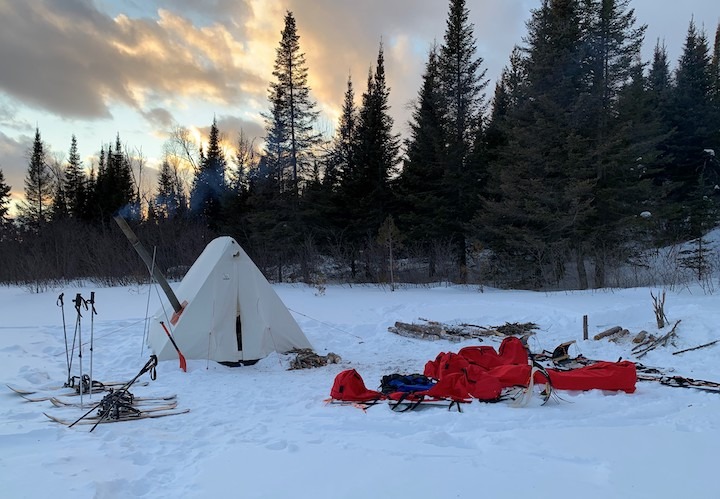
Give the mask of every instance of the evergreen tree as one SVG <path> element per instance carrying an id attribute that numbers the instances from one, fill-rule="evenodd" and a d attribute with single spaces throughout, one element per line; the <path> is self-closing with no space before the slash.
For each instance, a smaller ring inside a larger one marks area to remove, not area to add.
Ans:
<path id="1" fill-rule="evenodd" d="M 74 218 L 81 218 L 85 209 L 86 203 L 86 185 L 87 181 L 82 167 L 82 163 L 77 148 L 77 139 L 73 133 L 67 164 L 65 168 L 64 185 L 65 197 L 67 201 L 68 214 Z"/>
<path id="2" fill-rule="evenodd" d="M 665 143 L 670 162 L 665 169 L 665 176 L 674 187 L 668 194 L 668 200 L 681 207 L 677 221 L 681 224 L 679 236 L 699 237 L 707 227 L 707 222 L 704 214 L 706 205 L 703 201 L 707 187 L 704 183 L 715 174 L 713 161 L 709 163 L 707 150 L 716 150 L 713 138 L 717 136 L 713 124 L 711 63 L 707 41 L 703 32 L 698 32 L 692 20 L 689 26 L 684 48 L 675 73 L 675 85 L 671 101 L 671 121 L 674 131 Z"/>
<path id="3" fill-rule="evenodd" d="M 349 74 L 343 102 L 342 110 L 337 129 L 331 148 L 328 160 L 329 165 L 326 170 L 324 182 L 334 188 L 339 184 L 344 177 L 351 176 L 356 165 L 355 156 L 355 144 L 357 128 L 358 112 L 355 103 L 355 94 L 351 76 Z"/>
<path id="4" fill-rule="evenodd" d="M 367 89 L 362 98 L 362 105 L 359 111 L 354 155 L 355 167 L 347 177 L 347 182 L 343 188 L 346 196 L 353 200 L 348 219 L 352 221 L 351 232 L 355 241 L 359 241 L 371 234 L 376 232 L 387 216 L 393 201 L 390 186 L 390 179 L 395 174 L 398 162 L 399 146 L 399 136 L 393 133 L 393 120 L 389 113 L 389 89 L 385 79 L 384 56 L 382 42 L 379 49 L 375 73 L 369 71 Z"/>
<path id="5" fill-rule="evenodd" d="M 711 87 L 712 118 L 712 124 L 710 128 L 715 131 L 711 139 L 715 147 L 720 147 L 720 23 L 718 23 L 714 40 L 711 67 L 710 83 Z M 720 152 L 715 150 L 715 159 Z"/>
<path id="6" fill-rule="evenodd" d="M 711 70 L 711 92 L 716 108 L 720 105 L 720 23 L 718 23 L 714 40 L 712 57 Z"/>
<path id="7" fill-rule="evenodd" d="M 37 127 L 31 152 L 29 165 L 25 181 L 25 199 L 19 206 L 20 219 L 28 226 L 37 230 L 43 223 L 48 221 L 50 214 L 50 207 L 55 187 L 51 173 L 48 167 L 45 149 Z"/>
<path id="8" fill-rule="evenodd" d="M 227 189 L 225 177 L 226 161 L 220 142 L 220 136 L 215 118 L 210 129 L 207 151 L 203 154 L 202 150 L 198 169 L 190 195 L 191 211 L 205 221 L 209 227 L 218 227 L 221 205 Z"/>
<path id="9" fill-rule="evenodd" d="M 639 57 L 646 26 L 635 27 L 636 20 L 634 10 L 629 8 L 630 0 L 584 0 L 583 10 L 585 38 L 587 42 L 587 55 L 588 73 L 591 78 L 590 101 L 587 105 L 590 117 L 589 125 L 595 130 L 598 142 L 602 142 L 611 131 L 613 117 L 617 115 L 617 101 L 619 92 L 631 79 L 631 74 L 634 69 L 634 63 Z M 602 177 L 604 173 L 601 167 L 597 176 Z"/>
<path id="10" fill-rule="evenodd" d="M 162 162 L 157 185 L 157 193 L 154 205 L 154 212 L 155 218 L 166 219 L 171 219 L 176 216 L 180 205 L 180 196 L 177 190 L 177 186 L 173 172 L 167 157 Z"/>
<path id="11" fill-rule="evenodd" d="M 617 258 L 626 240 L 625 221 L 639 212 L 638 205 L 646 199 L 637 197 L 642 191 L 639 187 L 640 177 L 631 173 L 637 157 L 651 155 L 648 149 L 637 151 L 636 145 L 627 140 L 628 133 L 640 136 L 652 123 L 636 122 L 630 131 L 617 120 L 621 110 L 619 106 L 620 93 L 629 85 L 635 85 L 637 104 L 644 101 L 644 81 L 640 61 L 640 52 L 646 26 L 636 27 L 635 11 L 629 8 L 630 0 L 585 0 L 581 13 L 587 52 L 579 55 L 585 58 L 585 71 L 589 79 L 588 97 L 578 95 L 578 104 L 584 126 L 579 132 L 588 139 L 589 150 L 587 156 L 596 173 L 591 214 L 578 232 L 579 240 L 574 245 L 575 255 L 581 287 L 587 287 L 584 266 L 585 255 L 589 253 L 594 262 L 596 287 L 605 287 L 605 269 L 609 258 Z M 643 144 L 654 150 L 656 144 Z"/>
<path id="12" fill-rule="evenodd" d="M 11 187 L 6 183 L 3 171 L 0 168 L 0 228 L 4 228 L 9 221 L 8 215 L 9 209 Z"/>
<path id="13" fill-rule="evenodd" d="M 125 215 L 138 216 L 138 212 L 134 214 L 132 208 L 137 205 L 136 194 L 133 184 L 132 174 L 129 161 L 123 151 L 119 133 L 116 138 L 114 151 L 109 145 L 105 154 L 101 153 L 101 159 L 104 155 L 104 162 L 100 162 L 96 181 L 94 195 L 96 216 L 103 220 L 112 216 L 121 209 L 130 209 Z"/>
<path id="14" fill-rule="evenodd" d="M 401 173 L 397 181 L 399 224 L 404 231 L 408 244 L 418 245 L 428 254 L 433 243 L 448 238 L 449 211 L 445 205 L 445 193 L 442 188 L 444 176 L 447 172 L 446 143 L 444 126 L 442 126 L 444 109 L 442 102 L 437 55 L 437 49 L 434 45 L 429 52 L 422 83 L 410 124 L 410 136 L 406 143 L 406 155 Z M 430 278 L 434 273 L 434 263 L 431 259 L 430 270 Z"/>
<path id="15" fill-rule="evenodd" d="M 484 137 L 486 152 L 490 166 L 497 165 L 497 152 L 499 148 L 507 145 L 507 134 L 508 118 L 522 100 L 523 90 L 527 83 L 527 76 L 521 48 L 516 45 L 511 53 L 509 65 L 505 67 L 497 84 L 493 98 L 491 111 Z M 491 171 L 490 178 L 494 177 Z"/>
<path id="16" fill-rule="evenodd" d="M 233 162 L 236 167 L 229 172 L 228 190 L 223 207 L 224 230 L 232 234 L 240 234 L 243 230 L 248 213 L 250 194 L 250 178 L 252 173 L 257 167 L 259 158 L 253 140 L 249 140 L 242 129 L 238 134 Z"/>
<path id="17" fill-rule="evenodd" d="M 289 174 L 290 183 L 289 187 L 293 198 L 297 199 L 300 194 L 302 175 L 312 168 L 314 151 L 320 140 L 319 135 L 313 130 L 318 113 L 315 109 L 315 103 L 310 97 L 310 89 L 308 85 L 308 71 L 304 55 L 301 51 L 295 20 L 292 13 L 288 11 L 285 17 L 285 26 L 281 33 L 281 41 L 277 50 L 273 74 L 276 80 L 269 85 L 269 101 L 271 105 L 271 112 L 265 116 L 267 134 L 267 156 L 274 156 L 280 163 L 276 166 L 283 176 Z"/>
<path id="18" fill-rule="evenodd" d="M 439 52 L 438 65 L 442 104 L 445 111 L 442 122 L 445 129 L 444 135 L 447 142 L 445 163 L 448 169 L 443 177 L 445 203 L 449 213 L 450 225 L 446 228 L 456 246 L 461 269 L 466 265 L 467 230 L 466 225 L 476 210 L 481 187 L 478 180 L 484 176 L 482 157 L 479 150 L 473 157 L 474 145 L 482 142 L 482 117 L 485 107 L 486 70 L 482 68 L 483 59 L 476 55 L 476 43 L 473 24 L 469 22 L 469 11 L 464 0 L 450 0 L 444 40 Z"/>
<path id="19" fill-rule="evenodd" d="M 497 169 L 496 192 L 492 199 L 487 199 L 475 222 L 475 227 L 510 269 L 520 272 L 518 285 L 540 286 L 555 283 L 564 276 L 564 264 L 592 212 L 592 193 L 595 171 L 588 155 L 589 141 L 582 127 L 583 102 L 579 97 L 589 93 L 584 38 L 578 2 L 570 0 L 545 0 L 528 23 L 528 34 L 524 60 L 527 82 L 523 87 L 522 97 L 508 119 L 507 144 L 499 152 L 499 162 L 504 166 Z"/>
<path id="20" fill-rule="evenodd" d="M 53 199 L 51 205 L 51 215 L 50 219 L 54 221 L 67 219 L 69 215 L 68 206 L 68 202 L 65 189 L 65 169 L 60 160 L 56 158 L 52 158 L 49 162 L 49 169 L 53 177 L 54 189 Z"/>
<path id="21" fill-rule="evenodd" d="M 653 57 L 648 75 L 648 89 L 650 93 L 651 103 L 661 114 L 664 120 L 670 116 L 670 101 L 673 85 L 666 47 L 658 41 L 654 49 Z"/>
<path id="22" fill-rule="evenodd" d="M 324 228 L 336 235 L 342 232 L 348 221 L 348 213 L 355 200 L 344 193 L 357 168 L 355 156 L 358 121 L 358 110 L 355 103 L 355 94 L 352 79 L 349 74 L 344 95 L 342 110 L 329 151 L 324 158 L 324 174 L 322 179 L 315 189 L 314 203 L 319 204 L 320 212 L 325 218 Z"/>

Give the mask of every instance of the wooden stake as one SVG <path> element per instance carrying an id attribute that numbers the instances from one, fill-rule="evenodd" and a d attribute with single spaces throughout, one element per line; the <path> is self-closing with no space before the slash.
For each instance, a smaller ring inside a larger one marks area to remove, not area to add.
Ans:
<path id="1" fill-rule="evenodd" d="M 588 340 L 588 317 L 589 316 L 585 315 L 583 317 L 583 340 Z"/>

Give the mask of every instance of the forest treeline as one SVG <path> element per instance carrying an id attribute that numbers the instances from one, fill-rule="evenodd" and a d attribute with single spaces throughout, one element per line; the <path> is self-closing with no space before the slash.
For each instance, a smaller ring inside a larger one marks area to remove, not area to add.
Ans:
<path id="1" fill-rule="evenodd" d="M 465 0 L 450 0 L 443 41 L 430 47 L 406 138 L 394 132 L 382 42 L 360 91 L 350 75 L 333 138 L 317 133 L 318 112 L 308 84 L 308 70 L 294 16 L 287 11 L 269 86 L 264 138 L 225 137 L 214 119 L 205 145 L 194 141 L 188 129 L 178 126 L 171 132 L 154 189 L 142 189 L 148 170 L 145 160 L 115 137 L 90 166 L 83 165 L 73 135 L 66 161 L 51 161 L 37 129 L 25 181 L 25 198 L 14 220 L 8 218 L 9 187 L 0 173 L 0 212 L 2 222 L 0 282 L 39 286 L 81 278 L 111 284 L 145 279 L 147 273 L 111 217 L 121 212 L 148 248 L 155 248 L 158 265 L 173 277 L 180 276 L 215 235 L 232 235 L 270 279 L 280 281 L 327 282 L 455 282 L 538 289 L 565 286 L 580 288 L 614 286 L 608 275 L 623 267 L 639 265 L 637 256 L 650 248 L 693 240 L 695 249 L 684 254 L 684 265 L 701 278 L 715 265 L 702 236 L 718 224 L 720 181 L 720 25 L 712 40 L 690 20 L 680 60 L 671 66 L 664 43 L 657 41 L 651 61 L 641 59 L 646 26 L 638 25 L 630 0 L 544 0 L 527 21 L 527 36 L 515 47 L 492 95 Z"/>

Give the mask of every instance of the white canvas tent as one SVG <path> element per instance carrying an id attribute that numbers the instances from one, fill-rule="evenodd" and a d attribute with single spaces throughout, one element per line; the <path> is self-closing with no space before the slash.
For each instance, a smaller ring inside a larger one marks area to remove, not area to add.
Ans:
<path id="1" fill-rule="evenodd" d="M 175 293 L 184 307 L 175 324 L 171 324 L 173 309 L 168 302 L 164 302 L 156 314 L 149 330 L 148 344 L 160 360 L 178 359 L 178 355 L 160 323 L 161 320 L 170 330 L 179 349 L 187 359 L 207 359 L 219 362 L 245 362 L 259 360 L 275 350 L 282 353 L 297 348 L 311 348 L 310 343 L 286 307 L 257 267 L 236 241 L 230 237 L 219 237 L 210 242 L 183 279 Z"/>

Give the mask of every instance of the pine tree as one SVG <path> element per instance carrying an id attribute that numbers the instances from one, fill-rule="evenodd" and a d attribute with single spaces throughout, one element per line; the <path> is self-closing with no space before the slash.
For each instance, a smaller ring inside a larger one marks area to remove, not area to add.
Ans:
<path id="1" fill-rule="evenodd" d="M 19 206 L 20 219 L 28 226 L 37 230 L 44 223 L 48 221 L 50 214 L 50 207 L 55 187 L 51 173 L 48 167 L 45 149 L 38 128 L 36 128 L 27 174 L 25 180 L 25 199 Z"/>
<path id="2" fill-rule="evenodd" d="M 251 176 L 253 171 L 257 170 L 259 158 L 255 147 L 254 140 L 250 140 L 242 129 L 237 136 L 235 153 L 233 157 L 233 161 L 235 168 L 231 170 L 228 176 L 228 187 L 223 206 L 223 227 L 226 232 L 233 234 L 242 234 L 249 208 Z"/>
<path id="3" fill-rule="evenodd" d="M 69 217 L 68 204 L 65 188 L 65 169 L 61 162 L 58 158 L 54 157 L 50 159 L 48 166 L 53 178 L 54 188 L 53 198 L 51 204 L 51 213 L 50 220 L 53 221 L 65 220 Z"/>
<path id="4" fill-rule="evenodd" d="M 442 122 L 445 128 L 444 135 L 447 142 L 445 163 L 447 167 L 443 180 L 445 204 L 449 212 L 450 224 L 447 228 L 457 249 L 460 268 L 466 267 L 467 230 L 466 225 L 476 210 L 481 187 L 479 180 L 485 174 L 481 171 L 484 162 L 479 150 L 474 157 L 474 145 L 482 142 L 482 114 L 485 108 L 486 69 L 482 69 L 483 59 L 476 55 L 476 43 L 473 24 L 469 22 L 469 11 L 464 0 L 450 0 L 444 40 L 439 52 L 438 65 L 442 104 L 445 111 Z"/>
<path id="5" fill-rule="evenodd" d="M 0 229 L 4 228 L 9 221 L 8 217 L 9 209 L 11 186 L 6 183 L 3 171 L 0 168 Z"/>
<path id="6" fill-rule="evenodd" d="M 289 10 L 284 18 L 285 26 L 281 33 L 281 41 L 277 50 L 273 74 L 276 80 L 270 84 L 269 93 L 270 113 L 265 115 L 267 136 L 266 156 L 274 157 L 278 163 L 275 167 L 282 176 L 289 175 L 289 188 L 294 199 L 298 199 L 304 173 L 312 168 L 314 149 L 319 144 L 320 136 L 313 130 L 318 113 L 315 109 L 316 104 L 310 97 L 310 89 L 308 85 L 308 72 L 304 53 L 300 52 L 300 40 L 293 15 Z"/>
<path id="7" fill-rule="evenodd" d="M 157 191 L 154 206 L 154 213 L 156 218 L 165 219 L 170 219 L 174 218 L 178 211 L 180 203 L 179 194 L 177 191 L 177 185 L 169 162 L 167 158 L 162 161 L 160 172 L 158 176 Z"/>
<path id="8" fill-rule="evenodd" d="M 445 194 L 442 188 L 443 178 L 447 171 L 445 130 L 442 125 L 444 109 L 442 102 L 437 55 L 437 49 L 434 45 L 429 52 L 422 83 L 410 124 L 410 136 L 406 143 L 406 155 L 401 173 L 396 183 L 399 202 L 398 213 L 398 222 L 404 230 L 408 244 L 418 245 L 428 255 L 433 244 L 448 238 L 449 212 L 445 204 Z M 430 278 L 434 273 L 434 263 L 431 259 Z"/>
<path id="9" fill-rule="evenodd" d="M 712 129 L 713 121 L 711 63 L 707 41 L 704 33 L 697 30 L 692 20 L 689 26 L 684 48 L 675 73 L 675 86 L 672 93 L 670 118 L 674 131 L 665 143 L 669 163 L 665 169 L 665 176 L 674 187 L 668 192 L 668 200 L 683 208 L 679 212 L 676 222 L 680 223 L 680 235 L 684 236 L 699 237 L 707 228 L 706 207 L 702 197 L 713 191 L 705 192 L 708 186 L 704 185 L 712 172 L 706 170 L 706 166 L 714 166 L 714 162 L 709 162 L 707 150 L 716 149 L 713 139 L 716 135 L 716 131 Z"/>
<path id="10" fill-rule="evenodd" d="M 140 215 L 133 212 L 132 207 L 137 206 L 136 193 L 133 183 L 132 174 L 129 161 L 123 151 L 119 133 L 116 138 L 114 151 L 109 144 L 105 154 L 100 153 L 104 161 L 100 163 L 94 190 L 95 210 L 96 216 L 103 220 L 112 216 L 121 209 L 130 209 L 129 214 L 133 216 Z"/>
<path id="11" fill-rule="evenodd" d="M 81 218 L 86 205 L 86 186 L 87 180 L 82 168 L 82 163 L 77 148 L 77 141 L 74 133 L 72 136 L 68 160 L 65 169 L 64 185 L 65 197 L 67 201 L 68 214 L 74 218 Z"/>
<path id="12" fill-rule="evenodd" d="M 486 152 L 491 166 L 497 162 L 497 150 L 507 144 L 507 134 L 508 118 L 517 108 L 519 103 L 522 99 L 524 89 L 527 84 L 527 76 L 521 48 L 516 45 L 511 53 L 509 65 L 504 68 L 496 87 L 492 103 L 492 108 L 484 136 Z"/>
<path id="13" fill-rule="evenodd" d="M 344 194 L 354 202 L 350 209 L 348 220 L 352 221 L 351 232 L 355 241 L 360 241 L 368 235 L 375 233 L 387 216 L 393 201 L 390 186 L 390 179 L 396 172 L 399 150 L 399 136 L 393 133 L 393 120 L 389 113 L 389 89 L 385 80 L 384 57 L 382 42 L 378 52 L 377 64 L 374 74 L 371 69 L 368 75 L 367 89 L 362 98 L 362 104 L 359 111 L 354 154 L 355 168 L 347 177 L 347 183 L 343 186 Z"/>
<path id="14" fill-rule="evenodd" d="M 209 227 L 217 227 L 220 222 L 221 205 L 227 190 L 225 175 L 227 163 L 221 146 L 219 130 L 215 118 L 210 129 L 207 151 L 203 154 L 201 150 L 201 157 L 190 197 L 191 211 L 205 221 Z"/>
<path id="15" fill-rule="evenodd" d="M 444 119 L 449 143 L 449 160 L 460 168 L 465 166 L 478 129 L 481 125 L 482 114 L 485 106 L 484 90 L 487 85 L 486 70 L 482 69 L 483 59 L 476 55 L 476 43 L 473 24 L 469 22 L 469 13 L 464 0 L 451 0 L 443 44 L 440 49 L 438 62 L 445 115 Z"/>
<path id="16" fill-rule="evenodd" d="M 320 184 L 315 189 L 315 203 L 320 205 L 319 208 L 325 222 L 323 228 L 329 231 L 331 235 L 341 234 L 349 218 L 348 213 L 355 200 L 346 194 L 345 190 L 357 169 L 356 154 L 356 145 L 358 121 L 358 111 L 355 101 L 355 94 L 352 79 L 349 74 L 341 112 L 329 151 L 323 159 L 324 163 L 324 174 Z"/>
<path id="17" fill-rule="evenodd" d="M 640 212 L 639 205 L 645 199 L 637 199 L 640 178 L 631 174 L 633 164 L 638 156 L 649 156 L 650 150 L 639 151 L 627 138 L 629 133 L 640 136 L 642 129 L 652 124 L 637 122 L 630 131 L 618 121 L 621 110 L 619 100 L 621 92 L 634 81 L 635 89 L 644 93 L 640 52 L 646 26 L 636 26 L 634 10 L 629 8 L 630 0 L 585 0 L 581 10 L 583 37 L 587 41 L 585 53 L 580 53 L 590 85 L 587 96 L 579 96 L 578 105 L 582 127 L 578 131 L 588 139 L 588 160 L 596 173 L 591 214 L 578 232 L 578 240 L 574 245 L 575 255 L 581 286 L 586 287 L 584 262 L 587 253 L 594 261 L 596 287 L 605 287 L 605 269 L 611 257 L 616 259 L 627 238 L 624 221 Z M 654 150 L 655 144 L 644 144 Z"/>
<path id="18" fill-rule="evenodd" d="M 564 277 L 564 266 L 592 211 L 592 193 L 595 171 L 588 155 L 589 142 L 581 127 L 582 108 L 580 96 L 589 92 L 579 4 L 571 0 L 547 0 L 533 13 L 528 25 L 527 46 L 524 57 L 527 82 L 517 105 L 508 117 L 507 144 L 499 152 L 499 162 L 505 166 L 496 169 L 495 195 L 486 201 L 474 224 L 479 233 L 488 241 L 495 252 L 516 273 L 516 285 L 538 286 L 552 284 Z"/>
<path id="19" fill-rule="evenodd" d="M 584 37 L 587 41 L 587 63 L 591 78 L 590 101 L 587 105 L 590 117 L 589 125 L 594 129 L 600 142 L 609 134 L 613 118 L 617 112 L 617 100 L 619 92 L 630 81 L 634 62 L 638 59 L 647 26 L 635 27 L 636 21 L 634 10 L 629 8 L 630 0 L 584 0 L 582 13 L 584 30 Z M 598 173 L 599 178 L 603 176 L 602 167 Z"/>
<path id="20" fill-rule="evenodd" d="M 329 156 L 329 164 L 325 174 L 325 183 L 333 187 L 337 187 L 343 177 L 351 176 L 356 165 L 355 156 L 355 144 L 357 128 L 358 111 L 355 104 L 355 94 L 351 76 L 349 74 L 343 102 L 342 110 L 337 129 L 331 148 Z"/>

